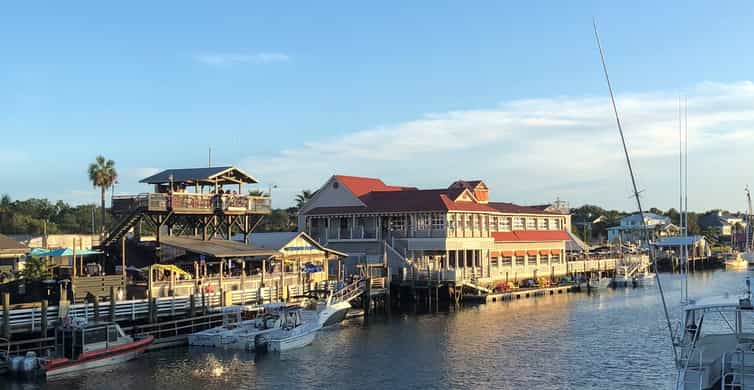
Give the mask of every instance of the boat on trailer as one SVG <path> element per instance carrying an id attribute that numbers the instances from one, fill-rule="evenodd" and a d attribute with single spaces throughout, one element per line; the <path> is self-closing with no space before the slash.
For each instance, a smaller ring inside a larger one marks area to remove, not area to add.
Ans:
<path id="1" fill-rule="evenodd" d="M 88 323 L 84 321 L 67 319 L 64 324 L 55 330 L 55 351 L 53 357 L 37 357 L 34 353 L 29 353 L 25 356 L 14 356 L 9 359 L 9 367 L 11 372 L 15 374 L 34 374 L 43 373 L 48 378 L 60 375 L 72 374 L 81 371 L 99 367 L 121 363 L 136 358 L 155 340 L 151 335 L 137 340 L 125 334 L 117 323 L 111 322 L 98 322 Z"/>

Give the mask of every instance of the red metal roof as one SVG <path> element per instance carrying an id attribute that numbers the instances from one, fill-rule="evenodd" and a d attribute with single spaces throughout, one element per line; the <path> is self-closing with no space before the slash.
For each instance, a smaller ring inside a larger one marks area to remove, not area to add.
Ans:
<path id="1" fill-rule="evenodd" d="M 404 187 L 386 185 L 382 180 L 375 178 L 340 175 L 335 175 L 336 179 L 348 188 L 355 196 L 360 197 L 372 191 L 401 191 L 407 189 Z"/>
<path id="2" fill-rule="evenodd" d="M 538 231 L 533 231 L 497 232 L 490 233 L 497 242 L 521 241 L 568 241 L 570 238 L 566 232 L 562 230 Z"/>

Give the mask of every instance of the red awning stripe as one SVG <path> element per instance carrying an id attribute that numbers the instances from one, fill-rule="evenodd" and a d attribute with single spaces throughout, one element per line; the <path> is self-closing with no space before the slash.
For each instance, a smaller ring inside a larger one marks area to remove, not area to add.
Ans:
<path id="1" fill-rule="evenodd" d="M 524 256 L 526 253 L 526 251 L 522 250 L 517 250 L 516 252 L 515 250 L 515 255 L 518 256 Z"/>
<path id="2" fill-rule="evenodd" d="M 513 251 L 503 251 L 502 253 L 504 257 L 512 257 L 514 253 Z"/>
<path id="3" fill-rule="evenodd" d="M 531 230 L 527 231 L 519 230 L 520 231 L 504 232 L 492 232 L 491 234 L 496 242 L 511 242 L 524 241 L 528 242 L 551 241 L 566 241 L 571 240 L 567 232 L 562 230 L 547 230 L 537 231 Z"/>
<path id="4" fill-rule="evenodd" d="M 559 255 L 561 252 L 560 250 L 556 249 L 552 249 L 551 252 L 551 254 L 555 255 Z"/>
<path id="5" fill-rule="evenodd" d="M 540 250 L 539 254 L 540 253 L 542 255 L 546 255 L 550 254 L 550 250 Z"/>
<path id="6" fill-rule="evenodd" d="M 490 256 L 493 257 L 498 257 L 500 256 L 500 252 L 498 251 L 490 251 Z"/>
<path id="7" fill-rule="evenodd" d="M 530 256 L 536 256 L 538 252 L 535 250 L 528 250 L 527 253 Z"/>

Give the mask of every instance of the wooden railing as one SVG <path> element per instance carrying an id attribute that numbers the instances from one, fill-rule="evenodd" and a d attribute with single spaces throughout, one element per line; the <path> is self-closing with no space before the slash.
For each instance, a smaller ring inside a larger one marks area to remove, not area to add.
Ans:
<path id="1" fill-rule="evenodd" d="M 211 214 L 215 212 L 236 213 L 266 214 L 271 212 L 271 198 L 266 196 L 258 196 L 226 194 L 222 195 L 206 193 L 176 193 L 171 194 L 159 193 L 148 193 L 136 195 L 119 195 L 112 198 L 112 209 L 114 214 L 125 214 L 137 211 L 173 211 L 177 213 L 188 213 Z"/>
<path id="2" fill-rule="evenodd" d="M 88 294 L 90 294 L 96 297 L 109 297 L 111 288 L 116 290 L 125 287 L 125 278 L 121 275 L 104 275 L 102 276 L 78 276 L 72 277 L 72 283 L 74 295 L 74 300 L 81 300 L 86 298 Z"/>

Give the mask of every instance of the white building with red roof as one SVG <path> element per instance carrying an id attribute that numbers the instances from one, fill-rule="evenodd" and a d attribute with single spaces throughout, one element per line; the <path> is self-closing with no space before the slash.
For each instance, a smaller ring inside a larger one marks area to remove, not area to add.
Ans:
<path id="1" fill-rule="evenodd" d="M 563 275 L 567 273 L 565 262 L 565 244 L 569 239 L 570 217 L 568 213 L 549 205 L 537 206 L 522 206 L 511 203 L 489 202 L 489 189 L 482 180 L 458 180 L 446 188 L 430 189 L 388 185 L 376 178 L 335 175 L 328 180 L 299 212 L 299 227 L 324 245 L 334 248 L 362 261 L 381 261 L 386 247 L 390 266 L 395 273 L 402 267 L 412 272 L 419 270 L 446 280 L 468 280 L 473 279 L 493 282 L 499 280 L 518 280 L 527 278 Z"/>

